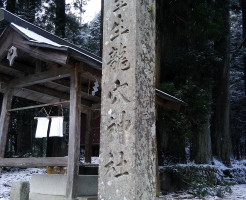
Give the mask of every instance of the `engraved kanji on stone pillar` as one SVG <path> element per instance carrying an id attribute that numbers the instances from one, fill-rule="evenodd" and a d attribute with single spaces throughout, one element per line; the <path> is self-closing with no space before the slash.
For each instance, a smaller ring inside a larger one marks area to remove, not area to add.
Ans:
<path id="1" fill-rule="evenodd" d="M 108 0 L 104 2 L 104 34 L 103 39 L 104 43 L 103 62 L 102 93 L 101 130 L 100 153 L 99 176 L 99 193 L 98 198 L 102 200 L 129 200 L 133 199 L 150 200 L 155 199 L 155 178 L 156 174 L 155 153 L 156 146 L 155 141 L 155 81 L 154 77 L 155 67 L 155 0 Z"/>

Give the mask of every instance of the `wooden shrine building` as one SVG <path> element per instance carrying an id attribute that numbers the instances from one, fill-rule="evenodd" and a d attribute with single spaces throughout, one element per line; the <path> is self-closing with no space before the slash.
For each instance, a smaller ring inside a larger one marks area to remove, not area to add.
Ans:
<path id="1" fill-rule="evenodd" d="M 102 65 L 101 58 L 62 39 L 27 22 L 5 10 L 0 9 L 0 21 L 5 21 L 9 24 L 0 37 L 0 92 L 4 94 L 1 112 L 0 123 L 0 167 L 6 166 L 21 167 L 67 166 L 67 196 L 71 195 L 74 191 L 77 172 L 78 172 L 78 161 L 80 150 L 81 113 L 85 113 L 88 119 L 86 125 L 85 148 L 87 153 L 90 146 L 90 121 L 93 110 L 99 110 L 101 103 L 100 86 L 102 74 L 101 65 Z M 33 106 L 22 108 L 12 109 L 11 104 L 13 96 L 15 96 L 43 103 L 43 106 L 58 104 L 62 104 L 70 110 L 69 119 L 69 132 L 68 157 L 26 158 L 4 158 L 4 156 L 11 111 L 33 108 Z M 184 102 L 156 89 L 156 102 L 161 105 L 173 109 L 178 110 Z M 94 82 L 99 82 L 99 91 L 94 94 L 88 93 L 88 87 L 90 92 Z M 88 153 L 86 157 L 91 157 Z"/>

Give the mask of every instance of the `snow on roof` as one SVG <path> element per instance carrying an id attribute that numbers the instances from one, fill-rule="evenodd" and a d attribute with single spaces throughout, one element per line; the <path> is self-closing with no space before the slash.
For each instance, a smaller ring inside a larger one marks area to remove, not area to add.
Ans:
<path id="1" fill-rule="evenodd" d="M 32 46 L 33 45 L 49 47 L 54 47 L 59 48 L 61 49 L 62 47 L 68 49 L 69 47 L 69 49 L 79 53 L 82 54 L 82 52 L 78 51 L 78 50 L 68 46 L 57 44 L 59 43 L 54 42 L 51 40 L 23 27 L 15 24 L 16 23 L 11 23 L 11 27 L 13 28 L 20 33 L 30 41 L 28 42 L 32 42 Z M 181 100 L 170 95 L 160 90 L 156 89 L 157 94 L 161 96 L 163 98 L 165 98 L 169 100 L 174 101 L 181 104 L 182 105 L 187 105 L 186 103 Z M 89 55 L 85 55 L 88 57 L 94 60 L 96 59 Z"/>
<path id="2" fill-rule="evenodd" d="M 67 50 L 69 49 L 80 54 L 84 54 L 89 58 L 94 60 L 100 63 L 101 65 L 101 61 L 100 61 L 92 56 L 86 53 L 84 53 L 72 47 L 64 45 L 61 45 L 36 33 L 32 31 L 20 26 L 13 23 L 11 23 L 11 27 L 12 27 L 17 31 L 22 34 L 32 43 L 31 45 L 41 46 L 46 47 L 52 48 L 57 48 L 61 49 L 64 48 Z"/>
<path id="3" fill-rule="evenodd" d="M 61 45 L 50 40 L 34 32 L 22 27 L 17 25 L 13 23 L 11 23 L 12 27 L 16 28 L 18 30 L 26 36 L 30 41 L 39 43 L 43 43 L 58 47 L 62 47 L 64 45 Z"/>
<path id="4" fill-rule="evenodd" d="M 100 69 L 101 69 L 102 59 L 102 58 L 94 54 L 93 53 L 75 45 L 57 36 L 50 33 L 35 25 L 24 20 L 10 12 L 4 9 L 0 8 L 0 21 L 4 20 L 10 23 L 10 27 L 11 27 L 22 35 L 28 40 L 28 44 L 30 45 L 42 47 L 47 48 L 51 48 L 55 49 L 69 51 L 67 52 L 71 53 L 82 60 L 85 61 L 90 64 L 93 68 Z"/>

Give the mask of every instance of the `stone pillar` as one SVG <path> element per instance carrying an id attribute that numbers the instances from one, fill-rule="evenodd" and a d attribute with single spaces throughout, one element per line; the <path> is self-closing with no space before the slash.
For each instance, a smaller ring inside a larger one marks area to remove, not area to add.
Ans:
<path id="1" fill-rule="evenodd" d="M 155 199 L 156 193 L 156 186 L 155 182 L 156 174 L 156 166 L 155 117 L 155 0 L 109 0 L 104 2 L 104 34 L 102 92 L 101 134 L 100 149 L 99 180 L 99 194 L 98 198 L 102 200 L 134 200 L 151 200 Z"/>

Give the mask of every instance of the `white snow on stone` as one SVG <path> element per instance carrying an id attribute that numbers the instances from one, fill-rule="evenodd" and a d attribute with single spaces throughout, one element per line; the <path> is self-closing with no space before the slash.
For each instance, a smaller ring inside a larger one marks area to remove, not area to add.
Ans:
<path id="1" fill-rule="evenodd" d="M 46 173 L 44 168 L 32 168 L 26 169 L 12 168 L 8 168 L 8 170 L 3 170 L 1 174 L 0 172 L 0 200 L 9 200 L 10 196 L 10 192 L 11 186 L 13 182 L 26 181 L 30 181 L 32 174 L 44 174 Z"/>
<path id="2" fill-rule="evenodd" d="M 99 157 L 92 157 L 92 164 L 99 164 Z"/>
<path id="3" fill-rule="evenodd" d="M 80 163 L 83 164 L 93 164 L 94 165 L 99 164 L 99 157 L 91 157 L 91 163 L 86 163 L 85 160 L 84 156 L 81 156 L 80 159 Z"/>
<path id="4" fill-rule="evenodd" d="M 43 43 L 58 47 L 62 47 L 64 45 L 61 45 L 50 40 L 34 32 L 22 27 L 17 25 L 13 23 L 10 24 L 13 26 L 28 37 L 32 39 L 33 40 L 29 40 L 31 41 L 39 43 Z"/>

